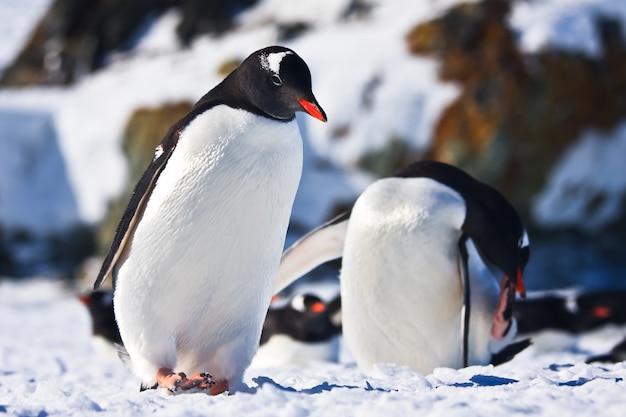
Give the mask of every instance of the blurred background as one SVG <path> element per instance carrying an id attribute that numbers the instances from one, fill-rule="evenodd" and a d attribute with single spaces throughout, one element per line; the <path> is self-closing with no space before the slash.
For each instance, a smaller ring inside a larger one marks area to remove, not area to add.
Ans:
<path id="1" fill-rule="evenodd" d="M 291 222 L 287 244 L 349 206 L 368 184 L 416 159 L 427 158 L 453 163 L 501 191 L 520 212 L 531 236 L 531 260 L 525 275 L 528 290 L 570 287 L 593 289 L 626 287 L 626 3 L 622 0 L 419 0 L 1 0 L 0 5 L 0 177 L 0 276 L 16 278 L 42 276 L 93 281 L 131 190 L 167 129 L 251 52 L 273 43 L 291 47 L 310 65 L 314 93 L 329 117 L 326 125 L 299 117 L 305 145 L 304 171 Z M 330 273 L 322 268 L 312 278 Z"/>

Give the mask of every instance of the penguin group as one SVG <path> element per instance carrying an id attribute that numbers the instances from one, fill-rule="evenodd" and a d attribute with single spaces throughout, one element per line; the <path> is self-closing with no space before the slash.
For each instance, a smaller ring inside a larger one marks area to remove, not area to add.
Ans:
<path id="1" fill-rule="evenodd" d="M 275 291 L 279 291 L 316 266 L 331 259 L 342 258 L 340 278 L 343 337 L 361 370 L 370 371 L 376 363 L 395 363 L 425 374 L 438 367 L 460 367 L 491 362 L 493 357 L 505 351 L 508 358 L 528 346 L 528 341 L 513 342 L 516 331 L 516 322 L 512 315 L 515 293 L 524 294 L 523 271 L 529 259 L 529 242 L 527 233 L 513 207 L 498 191 L 450 165 L 432 161 L 418 161 L 408 166 L 394 176 L 376 181 L 359 196 L 351 209 L 309 233 L 295 243 L 283 254 Z M 503 275 L 500 284 L 492 272 L 497 270 Z"/>
<path id="2" fill-rule="evenodd" d="M 517 297 L 526 295 L 523 276 L 530 255 L 528 234 L 514 208 L 497 190 L 449 164 L 431 161 L 416 161 L 394 175 L 371 183 L 348 211 L 311 231 L 283 252 L 292 207 L 302 171 L 302 141 L 294 114 L 301 111 L 325 123 L 327 116 L 312 92 L 311 74 L 305 62 L 291 49 L 273 45 L 255 52 L 193 106 L 192 110 L 169 129 L 136 187 L 123 214 L 94 285 L 96 291 L 110 275 L 114 289 L 112 305 L 119 335 L 106 330 L 107 335 L 124 345 L 130 367 L 144 389 L 161 387 L 174 393 L 199 389 L 214 394 L 236 391 L 259 346 L 269 346 L 280 334 L 308 344 L 330 341 L 340 330 L 358 366 L 366 372 L 382 361 L 402 365 L 425 374 L 437 367 L 458 367 L 507 361 L 530 344 L 528 340 L 515 341 L 519 326 L 513 312 Z M 341 259 L 340 288 L 341 322 L 334 318 L 338 310 L 311 296 L 295 296 L 283 307 L 269 306 L 272 297 L 317 265 L 333 259 Z M 93 315 L 95 303 L 85 301 Z"/>

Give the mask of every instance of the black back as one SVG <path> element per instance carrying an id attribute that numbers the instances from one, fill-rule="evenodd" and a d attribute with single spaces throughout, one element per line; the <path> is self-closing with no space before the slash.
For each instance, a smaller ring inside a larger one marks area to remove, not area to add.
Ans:
<path id="1" fill-rule="evenodd" d="M 567 298 L 557 295 L 545 295 L 547 296 L 536 297 L 524 300 L 518 300 L 515 304 L 515 308 L 513 314 L 517 321 L 518 329 L 518 334 L 526 334 L 548 329 L 561 330 L 572 332 L 576 331 L 577 325 L 577 315 L 568 308 L 568 302 Z"/>
<path id="2" fill-rule="evenodd" d="M 514 315 L 517 318 L 519 334 L 550 330 L 560 330 L 572 333 L 579 333 L 592 330 L 609 324 L 618 325 L 626 325 L 626 290 L 614 289 L 610 290 L 583 292 L 574 296 L 555 294 L 548 294 L 524 300 L 517 300 Z"/>

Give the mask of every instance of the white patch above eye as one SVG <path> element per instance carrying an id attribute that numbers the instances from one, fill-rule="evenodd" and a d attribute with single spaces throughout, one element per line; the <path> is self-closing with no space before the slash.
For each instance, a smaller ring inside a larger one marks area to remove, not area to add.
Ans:
<path id="1" fill-rule="evenodd" d="M 518 246 L 521 248 L 528 247 L 529 245 L 529 240 L 527 232 L 524 230 L 523 236 L 520 239 L 518 243 Z"/>
<path id="2" fill-rule="evenodd" d="M 155 150 L 154 156 L 153 160 L 155 160 L 159 158 L 163 153 L 164 151 L 162 145 L 159 145 Z"/>
<path id="3" fill-rule="evenodd" d="M 261 64 L 263 68 L 272 72 L 272 73 L 279 74 L 280 70 L 280 66 L 283 59 L 286 55 L 290 55 L 293 53 L 290 51 L 285 51 L 283 52 L 271 53 L 267 55 L 261 55 Z"/>
<path id="4" fill-rule="evenodd" d="M 306 297 L 302 294 L 297 294 L 292 298 L 291 303 L 292 308 L 297 311 L 302 312 L 306 311 L 305 298 Z"/>

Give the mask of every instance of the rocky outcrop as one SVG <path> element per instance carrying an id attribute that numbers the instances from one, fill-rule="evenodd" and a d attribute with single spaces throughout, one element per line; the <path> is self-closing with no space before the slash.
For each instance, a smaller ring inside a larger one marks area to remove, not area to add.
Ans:
<path id="1" fill-rule="evenodd" d="M 177 30 L 177 34 L 182 46 L 187 46 L 195 36 L 205 33 L 221 34 L 233 26 L 233 18 L 237 13 L 254 4 L 257 0 L 214 0 L 210 1 L 196 0 L 90 0 L 55 0 L 34 30 L 29 40 L 12 64 L 7 68 L 0 79 L 0 87 L 10 87 L 45 84 L 70 84 L 82 75 L 102 67 L 108 54 L 113 51 L 125 51 L 131 49 L 148 24 L 166 10 L 174 8 L 179 10 L 181 17 Z"/>
<path id="2" fill-rule="evenodd" d="M 507 23 L 510 2 L 498 0 L 490 0 L 456 6 L 438 19 L 416 26 L 407 36 L 408 45 L 413 54 L 437 57 L 441 64 L 440 79 L 457 83 L 462 87 L 461 95 L 442 113 L 433 135 L 431 148 L 425 156 L 460 166 L 503 191 L 529 222 L 532 198 L 544 185 L 552 167 L 562 156 L 564 151 L 574 143 L 589 129 L 612 131 L 626 116 L 626 47 L 620 23 L 608 17 L 597 17 L 596 26 L 603 49 L 601 56 L 591 57 L 580 53 L 548 49 L 535 54 L 522 54 L 519 50 L 513 33 Z"/>

